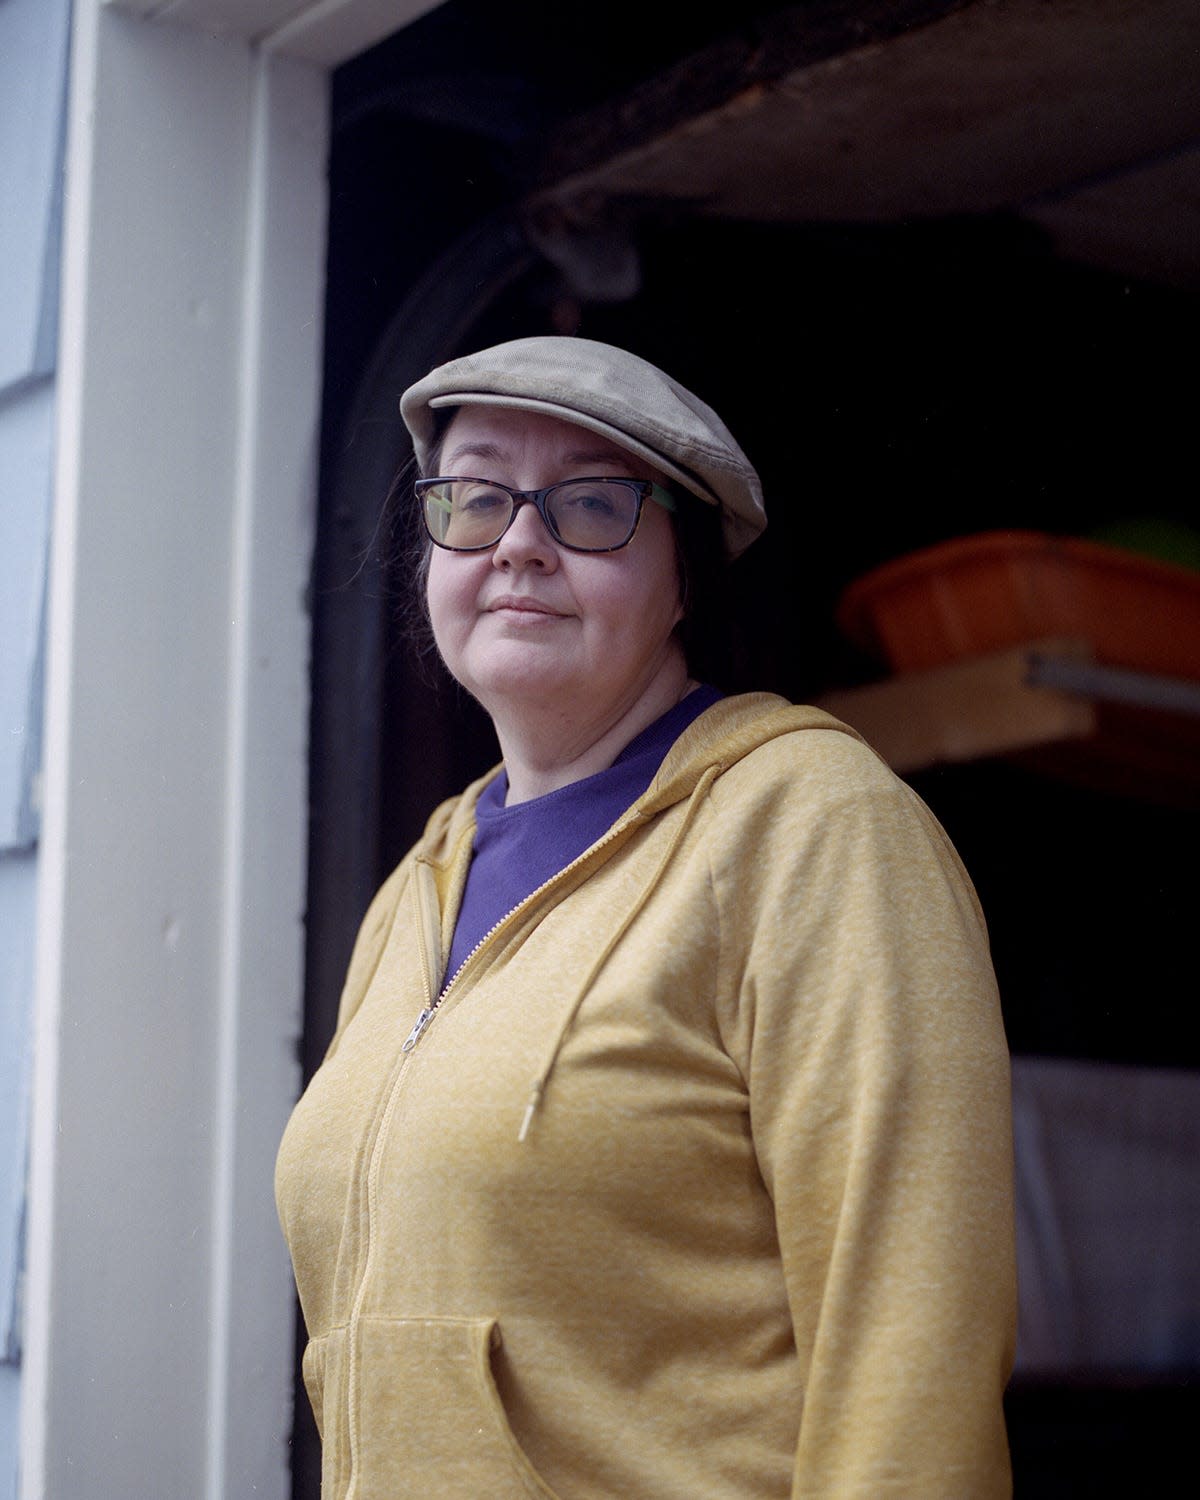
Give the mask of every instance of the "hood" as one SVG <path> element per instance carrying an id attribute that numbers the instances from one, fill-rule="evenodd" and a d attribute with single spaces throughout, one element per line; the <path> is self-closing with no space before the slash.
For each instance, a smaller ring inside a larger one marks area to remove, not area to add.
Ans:
<path id="1" fill-rule="evenodd" d="M 856 731 L 819 708 L 792 704 L 778 695 L 758 692 L 725 697 L 697 717 L 676 740 L 646 792 L 619 818 L 617 827 L 627 822 L 643 822 L 695 793 L 702 780 L 708 782 L 765 743 L 780 736 L 811 729 L 840 732 L 861 743 L 865 743 Z M 461 850 L 463 840 L 473 836 L 476 799 L 501 768 L 499 762 L 467 787 L 461 795 L 442 804 L 431 817 L 415 853 L 435 867 L 447 867 Z"/>
<path id="2" fill-rule="evenodd" d="M 778 696 L 759 692 L 722 699 L 698 716 L 678 738 L 646 791 L 579 860 L 592 860 L 599 869 L 637 828 L 680 803 L 688 804 L 653 873 L 630 904 L 622 922 L 566 1004 L 543 1065 L 533 1082 L 517 1140 L 524 1141 L 543 1099 L 563 1045 L 599 971 L 620 938 L 652 896 L 681 846 L 714 781 L 749 754 L 774 738 L 810 729 L 839 732 L 863 743 L 860 735 L 820 709 L 794 706 Z M 474 830 L 475 801 L 498 767 L 470 785 L 462 796 L 437 809 L 414 856 L 429 871 L 436 888 L 443 921 L 443 947 L 450 941 L 445 921 L 455 885 L 464 879 L 467 857 Z"/>

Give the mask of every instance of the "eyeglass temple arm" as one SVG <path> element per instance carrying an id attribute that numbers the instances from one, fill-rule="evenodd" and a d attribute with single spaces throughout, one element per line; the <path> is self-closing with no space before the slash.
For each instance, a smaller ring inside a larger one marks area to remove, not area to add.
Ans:
<path id="1" fill-rule="evenodd" d="M 663 508 L 670 512 L 675 512 L 677 508 L 676 501 L 669 491 L 657 483 L 651 483 L 650 497 Z"/>

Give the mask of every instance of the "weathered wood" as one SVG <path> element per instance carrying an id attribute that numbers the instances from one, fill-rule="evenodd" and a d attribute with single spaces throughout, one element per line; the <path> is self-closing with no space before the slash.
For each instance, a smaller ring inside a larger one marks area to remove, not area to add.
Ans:
<path id="1" fill-rule="evenodd" d="M 1200 97 L 1195 85 L 1195 59 L 1200 48 L 1200 9 L 1190 0 L 1008 0 L 956 4 L 795 6 L 701 52 L 630 93 L 564 128 L 533 169 L 530 219 L 536 225 L 594 225 L 612 214 L 679 212 L 736 220 L 783 223 L 877 223 L 1016 212 L 1045 226 L 1068 255 L 1185 287 L 1200 283 Z"/>
<path id="2" fill-rule="evenodd" d="M 844 0 L 821 0 L 817 3 L 795 4 L 747 21 L 738 32 L 722 38 L 622 96 L 607 102 L 559 130 L 531 169 L 535 188 L 548 186 L 611 159 L 620 152 L 664 134 L 689 121 L 805 67 L 860 47 L 877 44 L 976 3 L 980 0 L 868 0 L 868 4 Z"/>

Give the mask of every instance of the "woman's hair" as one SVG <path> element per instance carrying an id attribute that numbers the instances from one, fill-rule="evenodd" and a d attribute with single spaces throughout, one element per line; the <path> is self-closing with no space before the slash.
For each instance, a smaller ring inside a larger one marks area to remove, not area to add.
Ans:
<path id="1" fill-rule="evenodd" d="M 673 481 L 663 484 L 677 503 L 671 519 L 683 617 L 676 629 L 691 677 L 722 686 L 729 672 L 731 619 L 727 579 L 729 563 L 723 540 L 720 509 L 706 503 Z M 399 469 L 385 502 L 383 523 L 393 542 L 390 550 L 400 629 L 422 663 L 438 659 L 426 600 L 429 565 L 433 549 L 411 489 L 419 471 L 412 456 Z M 437 474 L 441 454 L 441 437 L 429 454 L 428 473 Z M 442 436 L 449 424 L 452 411 L 445 414 Z"/>
<path id="2" fill-rule="evenodd" d="M 427 581 L 433 546 L 414 498 L 413 484 L 419 473 L 415 458 L 411 454 L 396 473 L 384 503 L 381 528 L 388 540 L 388 570 L 399 636 L 408 644 L 422 668 L 440 662 L 427 605 Z"/>
<path id="3" fill-rule="evenodd" d="M 732 614 L 729 590 L 729 562 L 723 538 L 720 508 L 704 502 L 675 483 L 667 486 L 677 503 L 672 518 L 683 617 L 676 628 L 691 677 L 722 687 L 727 685 L 731 651 Z"/>

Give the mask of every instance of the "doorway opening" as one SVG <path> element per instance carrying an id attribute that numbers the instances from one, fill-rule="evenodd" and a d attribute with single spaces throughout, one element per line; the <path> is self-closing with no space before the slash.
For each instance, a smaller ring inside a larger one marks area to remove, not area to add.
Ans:
<path id="1" fill-rule="evenodd" d="M 838 629 L 835 606 L 849 583 L 881 562 L 946 539 L 1005 528 L 1092 537 L 1137 516 L 1195 525 L 1194 505 L 1177 478 L 1189 472 L 1194 393 L 1184 380 L 1200 331 L 1196 292 L 1063 258 L 1045 227 L 1006 210 L 866 223 L 716 217 L 681 199 L 612 202 L 600 233 L 563 243 L 541 232 L 529 199 L 546 188 L 537 168 L 575 117 L 644 97 L 648 79 L 693 73 L 698 109 L 711 103 L 713 60 L 795 7 L 704 4 L 663 24 L 618 4 L 598 32 L 582 37 L 545 3 L 499 8 L 454 0 L 335 74 L 322 492 L 314 589 L 314 692 L 306 1075 L 326 1047 L 350 943 L 370 895 L 418 834 L 430 810 L 498 757 L 483 713 L 408 649 L 409 585 L 402 563 L 403 491 L 386 514 L 384 500 L 409 454 L 397 407 L 401 389 L 442 359 L 510 337 L 562 331 L 625 345 L 661 365 L 718 409 L 764 476 L 771 545 L 752 548 L 734 572 L 744 645 L 723 688 L 768 688 L 800 702 L 876 679 L 886 668 Z M 1196 992 L 1191 922 L 1200 891 L 1192 850 L 1198 803 L 1139 774 L 1099 790 L 998 756 L 911 776 L 962 852 L 988 914 L 1013 1054 L 1194 1071 L 1200 1056 L 1181 996 Z M 1015 1382 L 1009 1412 L 1018 1497 L 1124 1494 L 1155 1452 L 1166 1475 L 1182 1452 L 1183 1408 L 1194 1417 L 1200 1349 L 1181 1347 L 1175 1368 Z M 317 1495 L 315 1437 L 302 1392 L 297 1403 L 296 1497 Z"/>

